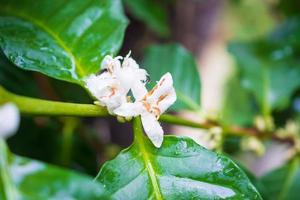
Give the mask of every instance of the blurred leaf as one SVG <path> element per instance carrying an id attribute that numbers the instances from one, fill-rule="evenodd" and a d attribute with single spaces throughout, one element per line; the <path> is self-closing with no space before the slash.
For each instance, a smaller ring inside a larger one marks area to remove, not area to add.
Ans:
<path id="1" fill-rule="evenodd" d="M 264 193 L 263 195 L 265 200 L 297 200 L 299 199 L 300 181 L 300 165 L 299 158 L 295 158 L 291 162 L 267 174 L 263 177 L 262 176 L 261 181 L 264 186 L 265 195 Z"/>
<path id="2" fill-rule="evenodd" d="M 172 75 L 177 95 L 177 102 L 170 108 L 177 111 L 181 109 L 188 109 L 192 110 L 199 111 L 200 97 L 200 90 L 201 88 L 199 74 L 196 62 L 193 56 L 185 49 L 181 46 L 177 44 L 168 44 L 164 45 L 154 45 L 150 47 L 146 50 L 144 59 L 143 66 L 147 69 L 152 81 L 152 86 L 160 79 L 162 75 L 169 71 Z"/>
<path id="3" fill-rule="evenodd" d="M 14 181 L 20 191 L 25 197 L 24 199 L 55 199 L 59 200 L 64 199 L 103 199 L 104 189 L 102 185 L 95 182 L 90 178 L 70 171 L 36 161 L 23 158 L 24 157 L 14 157 L 13 161 L 10 166 L 10 170 Z"/>
<path id="4" fill-rule="evenodd" d="M 28 157 L 49 163 L 63 165 L 59 159 L 62 155 L 63 136 L 62 129 L 63 124 L 61 119 L 42 117 L 38 117 L 34 118 L 30 117 L 22 117 L 20 127 L 18 131 L 14 136 L 9 138 L 7 142 L 11 150 L 15 153 L 22 156 Z M 92 144 L 89 143 L 86 137 L 90 137 L 90 139 L 96 143 L 101 141 L 92 130 L 87 129 L 86 125 L 79 128 L 81 129 L 75 130 L 70 141 L 73 145 L 70 154 L 70 167 L 72 168 L 91 175 L 96 175 L 99 170 L 99 159 L 105 159 L 103 152 L 107 146 L 101 144 L 101 155 L 96 151 Z"/>
<path id="5" fill-rule="evenodd" d="M 103 184 L 108 191 L 112 199 L 167 199 L 222 199 L 261 199 L 259 194 L 241 169 L 228 158 L 207 150 L 200 146 L 190 139 L 171 136 L 166 136 L 161 148 L 155 148 L 149 140 L 144 137 L 143 142 L 136 142 L 127 149 L 122 151 L 115 159 L 104 164 L 98 175 L 97 180 Z"/>
<path id="6" fill-rule="evenodd" d="M 124 0 L 125 3 L 128 8 L 133 15 L 138 19 L 146 23 L 151 29 L 157 33 L 162 36 L 168 36 L 170 33 L 168 22 L 168 13 L 164 1 L 150 0 Z"/>
<path id="7" fill-rule="evenodd" d="M 232 0 L 230 1 L 226 1 L 224 21 L 226 29 L 229 33 L 232 38 L 240 40 L 249 40 L 260 37 L 271 31 L 275 24 L 275 21 L 271 11 L 270 6 L 268 1 L 254 0 Z"/>
<path id="8" fill-rule="evenodd" d="M 221 117 L 223 123 L 230 124 L 249 125 L 253 123 L 253 119 L 256 114 L 258 113 L 258 109 L 253 97 L 249 91 L 241 89 L 241 84 L 239 78 L 239 74 L 236 73 L 235 72 L 226 84 L 226 86 L 224 89 L 225 99 L 224 97 L 223 104 L 222 112 Z"/>
<path id="9" fill-rule="evenodd" d="M 278 6 L 281 11 L 283 11 L 284 14 L 288 16 L 293 16 L 297 15 L 299 16 L 300 12 L 299 14 L 300 1 L 298 0 L 280 0 L 279 2 L 279 6 Z"/>
<path id="10" fill-rule="evenodd" d="M 258 40 L 250 43 L 232 43 L 229 47 L 229 51 L 235 56 L 241 89 L 249 92 L 254 96 L 256 101 L 260 108 L 262 113 L 269 114 L 271 110 L 281 110 L 285 108 L 289 105 L 291 96 L 300 85 L 300 61 L 298 57 L 299 56 L 300 44 L 298 38 L 300 35 L 300 20 L 293 20 L 285 23 L 267 38 Z"/>
<path id="11" fill-rule="evenodd" d="M 1 178 L 3 185 L 2 185 L 5 189 L 6 193 L 0 193 L 7 196 L 16 195 L 20 197 L 19 199 L 29 200 L 44 199 L 58 200 L 65 199 L 104 199 L 104 187 L 99 183 L 95 182 L 90 178 L 86 176 L 50 165 L 37 161 L 14 155 L 9 152 L 6 147 L 2 139 L 0 152 L 1 156 L 0 164 L 1 166 Z M 6 174 L 2 174 L 4 170 Z M 10 190 L 6 189 L 10 186 Z"/>
<path id="12" fill-rule="evenodd" d="M 81 79 L 91 73 L 95 73 L 99 71 L 99 64 L 103 57 L 108 54 L 115 54 L 121 45 L 127 21 L 123 13 L 121 4 L 119 0 L 110 1 L 108 0 L 98 1 L 94 0 L 88 1 L 75 0 L 75 1 L 46 0 L 42 1 L 26 0 L 22 1 L 14 0 L 1 0 L 0 15 L 0 44 L 6 56 L 19 67 L 23 69 L 37 71 L 58 79 L 71 82 L 81 83 Z"/>
<path id="13" fill-rule="evenodd" d="M 11 150 L 16 154 L 48 162 L 54 163 L 57 160 L 55 160 L 59 154 L 59 142 L 61 138 L 61 123 L 56 119 L 44 117 L 35 118 L 29 117 L 22 117 L 20 127 L 17 133 L 13 136 L 8 139 L 8 143 Z"/>

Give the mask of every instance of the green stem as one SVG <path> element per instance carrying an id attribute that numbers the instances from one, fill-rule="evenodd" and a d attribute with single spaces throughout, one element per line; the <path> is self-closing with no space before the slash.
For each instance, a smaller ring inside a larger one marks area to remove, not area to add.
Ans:
<path id="1" fill-rule="evenodd" d="M 5 142 L 1 137 L 0 140 L 0 179 L 2 183 L 3 188 L 1 190 L 3 189 L 5 199 L 10 200 L 16 200 L 18 197 L 18 193 L 16 188 L 11 178 L 11 175 L 8 164 L 8 153 L 7 147 Z"/>
<path id="2" fill-rule="evenodd" d="M 168 114 L 164 114 L 160 116 L 159 120 L 162 122 L 184 126 L 192 127 L 195 128 L 208 129 L 214 126 L 216 126 L 215 125 L 208 123 L 200 123 L 192 121 L 176 116 Z"/>
<path id="3" fill-rule="evenodd" d="M 70 116 L 93 117 L 99 117 L 110 116 L 106 108 L 100 106 L 88 104 L 64 103 L 65 102 L 52 101 L 44 100 L 33 98 L 26 97 L 14 94 L 7 91 L 0 86 L 0 103 L 11 102 L 16 104 L 22 114 L 40 115 L 61 116 Z M 219 126 L 223 128 L 224 132 L 229 134 L 242 136 L 245 135 L 257 135 L 264 136 L 265 134 L 258 131 L 259 130 L 233 126 L 229 127 L 225 127 L 220 124 L 212 123 L 208 122 L 200 123 L 192 121 L 176 116 L 165 114 L 160 117 L 160 121 L 165 122 L 172 124 L 184 126 L 197 128 L 208 129 L 215 126 Z"/>
<path id="4" fill-rule="evenodd" d="M 68 117 L 63 119 L 64 120 L 64 124 L 62 132 L 62 137 L 61 156 L 61 164 L 65 166 L 69 166 L 71 160 L 72 146 L 73 135 L 76 128 L 78 124 L 78 120 L 76 118 L 70 117 Z"/>
<path id="5" fill-rule="evenodd" d="M 83 116 L 87 117 L 100 116 L 98 117 L 104 116 L 108 116 L 108 111 L 104 108 L 99 106 L 88 104 L 84 104 L 68 103 L 53 101 L 44 100 L 33 98 L 26 97 L 17 95 L 9 92 L 0 86 L 0 104 L 3 103 L 10 102 L 14 103 L 23 114 L 43 115 L 58 116 Z"/>

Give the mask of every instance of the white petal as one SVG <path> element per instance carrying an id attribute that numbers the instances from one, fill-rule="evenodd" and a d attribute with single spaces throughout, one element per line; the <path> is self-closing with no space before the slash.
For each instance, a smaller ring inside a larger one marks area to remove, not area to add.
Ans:
<path id="1" fill-rule="evenodd" d="M 102 95 L 103 97 L 103 90 L 105 90 L 108 86 L 113 85 L 116 80 L 112 78 L 109 74 L 110 73 L 105 72 L 100 75 L 96 76 L 97 75 L 92 75 L 88 77 L 85 79 L 86 87 L 92 94 L 95 97 L 99 100 Z"/>
<path id="2" fill-rule="evenodd" d="M 117 72 L 116 73 L 116 77 L 120 82 L 120 83 L 125 90 L 129 91 L 129 89 L 131 89 L 135 98 L 136 99 L 140 99 L 141 94 L 143 97 L 147 92 L 147 91 L 144 85 L 146 84 L 144 83 L 147 78 L 147 74 L 145 70 L 141 69 L 136 69 L 128 67 L 125 68 L 123 68 Z"/>
<path id="3" fill-rule="evenodd" d="M 131 88 L 132 93 L 136 101 L 138 101 L 142 99 L 147 93 L 148 92 L 145 86 L 145 84 L 139 81 L 135 83 Z"/>
<path id="4" fill-rule="evenodd" d="M 115 114 L 114 111 L 117 108 L 123 104 L 126 103 L 127 99 L 125 95 L 121 93 L 116 93 L 116 94 L 112 96 L 113 97 L 107 99 L 103 99 L 103 101 L 107 107 L 108 110 L 110 114 Z"/>
<path id="5" fill-rule="evenodd" d="M 159 148 L 161 145 L 163 141 L 163 130 L 159 123 L 156 119 L 154 115 L 144 112 L 141 116 L 142 123 L 144 128 L 145 132 L 154 145 L 155 147 Z"/>
<path id="6" fill-rule="evenodd" d="M 139 102 L 135 102 L 137 103 L 124 103 L 119 107 L 114 110 L 114 113 L 117 115 L 125 117 L 134 117 L 139 115 L 143 112 L 143 108 L 141 103 Z"/>
<path id="7" fill-rule="evenodd" d="M 155 99 L 159 99 L 160 96 L 168 94 L 173 88 L 173 81 L 172 77 L 170 73 L 165 73 L 167 74 L 163 75 L 159 81 L 154 89 L 153 94 L 152 92 L 151 98 Z"/>
<path id="8" fill-rule="evenodd" d="M 120 59 L 122 59 L 122 57 L 120 56 L 113 58 L 112 56 L 108 55 L 104 57 L 101 63 L 101 69 L 111 69 L 112 71 L 116 71 L 120 69 L 121 67 Z"/>
<path id="9" fill-rule="evenodd" d="M 129 90 L 125 90 L 117 79 L 112 77 L 108 72 L 106 72 L 97 76 L 93 75 L 92 75 L 85 80 L 87 89 L 91 92 L 94 97 L 96 97 L 100 104 L 107 107 L 110 113 L 112 113 L 115 108 L 116 108 L 127 101 L 127 97 L 126 96 Z"/>
<path id="10" fill-rule="evenodd" d="M 133 68 L 138 69 L 139 67 L 139 66 L 135 60 L 130 57 L 127 57 L 127 55 L 124 59 L 124 60 L 122 64 L 123 69 L 124 68 L 128 67 L 129 68 Z"/>
<path id="11" fill-rule="evenodd" d="M 165 112 L 176 100 L 177 98 L 176 93 L 174 88 L 172 88 L 171 91 L 169 91 L 168 95 L 162 100 L 158 103 L 158 106 L 160 110 L 161 114 Z"/>
<path id="12" fill-rule="evenodd" d="M 134 83 L 136 79 L 136 75 L 131 68 L 121 68 L 120 70 L 116 71 L 116 74 L 115 72 L 116 77 L 120 82 L 122 86 L 123 87 L 127 90 L 129 90 L 132 86 Z"/>
<path id="13" fill-rule="evenodd" d="M 0 137 L 2 138 L 6 138 L 10 136 L 16 132 L 20 122 L 20 115 L 18 109 L 15 105 L 11 103 L 8 103 L 0 107 Z"/>

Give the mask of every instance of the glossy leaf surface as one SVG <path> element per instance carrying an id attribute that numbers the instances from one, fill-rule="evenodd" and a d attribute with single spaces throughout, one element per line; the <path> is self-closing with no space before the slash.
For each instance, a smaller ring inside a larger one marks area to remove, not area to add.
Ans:
<path id="1" fill-rule="evenodd" d="M 146 23 L 146 25 L 150 27 L 150 29 L 151 29 L 157 33 L 162 36 L 168 36 L 170 32 L 169 27 L 167 22 L 168 20 L 167 10 L 165 4 L 164 6 L 164 1 L 148 0 L 124 0 L 125 3 L 128 8 L 133 15 L 137 18 L 141 20 Z"/>
<path id="2" fill-rule="evenodd" d="M 166 136 L 160 149 L 154 147 L 151 142 L 140 133 L 141 137 L 136 135 L 136 139 L 132 146 L 122 152 L 113 160 L 107 162 L 102 168 L 97 176 L 97 180 L 103 184 L 112 199 L 137 199 L 141 200 L 146 199 L 218 199 L 261 199 L 259 194 L 241 169 L 228 158 L 205 149 L 189 138 Z M 140 127 L 135 127 L 135 132 L 138 131 L 142 132 Z"/>
<path id="3" fill-rule="evenodd" d="M 262 176 L 261 182 L 264 187 L 264 191 L 263 196 L 264 194 L 264 199 L 269 200 L 298 200 L 299 198 L 300 182 L 300 165 L 299 158 L 295 158 L 291 162 L 269 173 L 263 177 Z"/>
<path id="4" fill-rule="evenodd" d="M 0 85 L 12 92 L 22 95 L 27 95 L 33 97 L 40 97 L 41 95 L 39 89 L 37 85 L 34 81 L 34 76 L 30 73 L 26 73 L 25 71 L 15 67 L 6 57 L 3 53 L 4 52 L 0 51 Z"/>
<path id="5" fill-rule="evenodd" d="M 107 54 L 115 54 L 121 45 L 127 21 L 123 14 L 122 7 L 119 0 L 112 1 L 108 0 L 98 1 L 94 0 L 84 1 L 78 0 L 72 1 L 46 0 L 40 1 L 26 0 L 22 1 L 16 0 L 1 0 L 0 15 L 0 45 L 5 54 L 14 64 L 23 69 L 37 71 L 45 74 L 54 78 L 66 81 L 80 83 L 82 78 L 92 73 L 98 73 L 101 59 Z"/>
<path id="6" fill-rule="evenodd" d="M 199 74 L 195 60 L 193 56 L 185 49 L 181 46 L 177 44 L 168 44 L 164 45 L 156 45 L 149 47 L 146 51 L 142 67 L 145 67 L 148 71 L 150 75 L 152 86 L 159 80 L 161 76 L 167 72 L 170 72 L 172 75 L 177 95 L 177 101 L 171 108 L 175 110 L 186 109 L 195 110 L 199 110 L 200 98 L 200 88 L 201 90 Z"/>

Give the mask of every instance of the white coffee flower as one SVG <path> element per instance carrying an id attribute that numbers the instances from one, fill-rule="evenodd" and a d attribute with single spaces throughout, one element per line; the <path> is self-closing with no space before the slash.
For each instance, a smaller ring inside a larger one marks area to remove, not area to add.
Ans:
<path id="1" fill-rule="evenodd" d="M 142 124 L 146 133 L 152 142 L 156 147 L 160 147 L 162 143 L 163 139 L 163 130 L 158 121 L 159 116 L 169 108 L 176 100 L 176 94 L 175 90 L 173 86 L 173 82 L 172 77 L 170 73 L 166 73 L 152 90 L 148 92 L 147 91 L 143 84 L 139 84 L 139 86 L 136 86 L 137 91 L 133 94 L 135 99 L 135 103 L 125 103 L 115 110 L 114 112 L 118 115 L 126 117 L 135 116 L 141 115 Z"/>
<path id="2" fill-rule="evenodd" d="M 173 87 L 173 81 L 170 73 L 166 73 L 149 93 L 145 86 L 148 74 L 145 69 L 140 69 L 135 60 L 130 57 L 130 52 L 125 58 L 119 56 L 115 58 L 111 56 L 106 56 L 101 63 L 101 69 L 107 70 L 98 75 L 90 75 L 85 81 L 87 89 L 91 92 L 93 96 L 97 98 L 99 102 L 102 106 L 106 106 L 110 113 L 125 117 L 131 117 L 140 115 L 145 132 L 156 147 L 160 147 L 163 140 L 163 131 L 158 121 L 159 116 L 170 106 L 176 101 L 176 93 Z M 130 90 L 135 99 L 135 103 L 128 102 L 127 94 Z"/>
<path id="3" fill-rule="evenodd" d="M 112 114 L 113 114 L 113 110 L 119 106 L 123 103 L 126 102 L 126 95 L 128 91 L 125 90 L 117 79 L 112 77 L 111 76 L 108 72 L 105 72 L 99 75 L 93 75 L 89 76 L 86 80 L 86 86 L 95 98 L 99 101 L 100 105 L 105 106 L 107 107 L 108 111 Z"/>
<path id="4" fill-rule="evenodd" d="M 108 110 L 111 114 L 114 114 L 114 110 L 118 107 L 123 103 L 127 102 L 127 94 L 131 88 L 134 94 L 136 85 L 143 84 L 147 78 L 147 74 L 145 70 L 139 68 L 137 64 L 133 59 L 129 57 L 131 55 L 128 54 L 121 65 L 120 59 L 124 59 L 120 56 L 114 58 L 110 56 L 106 56 L 103 60 L 101 64 L 101 68 L 106 70 L 108 70 L 98 75 L 92 75 L 85 79 L 86 86 L 94 97 L 98 99 L 98 100 L 102 106 L 106 106 Z"/>
<path id="5" fill-rule="evenodd" d="M 5 139 L 14 134 L 17 130 L 19 126 L 20 120 L 20 116 L 19 112 L 17 108 L 14 104 L 10 103 L 3 104 L 5 105 L 0 106 L 0 137 Z"/>

